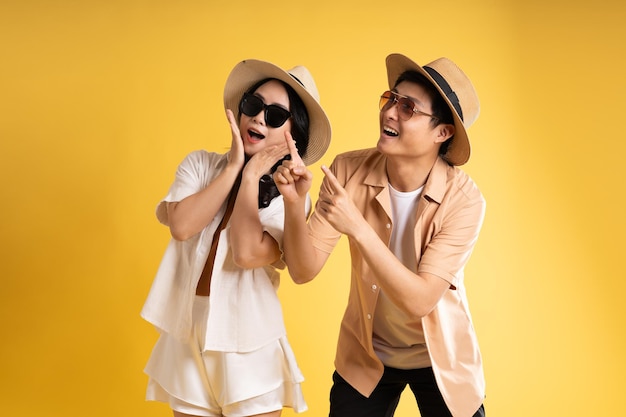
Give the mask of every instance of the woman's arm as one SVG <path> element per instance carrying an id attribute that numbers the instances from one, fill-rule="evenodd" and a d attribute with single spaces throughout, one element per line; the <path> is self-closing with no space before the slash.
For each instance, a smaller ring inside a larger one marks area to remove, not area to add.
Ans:
<path id="1" fill-rule="evenodd" d="M 278 244 L 270 234 L 264 231 L 260 221 L 258 209 L 259 183 L 261 176 L 265 174 L 283 157 L 287 154 L 287 146 L 285 145 L 271 146 L 255 154 L 248 162 L 244 168 L 240 186 L 235 203 L 230 223 L 229 235 L 234 262 L 242 268 L 250 269 L 270 264 L 278 260 L 281 254 Z"/>
<path id="2" fill-rule="evenodd" d="M 182 241 L 186 240 L 203 230 L 213 219 L 228 196 L 231 189 L 238 175 L 238 169 L 229 166 L 216 177 L 207 187 L 200 191 L 185 198 L 178 202 L 170 202 L 166 204 L 169 225 L 171 234 L 174 239 Z"/>
<path id="3" fill-rule="evenodd" d="M 282 195 L 285 206 L 285 220 L 283 241 L 284 257 L 292 280 L 299 285 L 311 281 L 320 271 L 330 254 L 315 248 L 309 234 L 306 215 L 306 201 L 308 192 L 311 187 L 313 175 L 307 168 L 297 152 L 295 145 L 292 141 L 288 143 L 291 159 L 283 162 L 274 175 L 274 179 Z"/>
<path id="4" fill-rule="evenodd" d="M 185 198 L 178 202 L 171 202 L 167 203 L 168 222 L 171 234 L 174 239 L 182 241 L 186 240 L 203 230 L 213 219 L 226 199 L 227 199 L 244 163 L 244 155 L 243 144 L 236 123 L 236 119 L 231 111 L 227 109 L 227 117 L 231 126 L 232 134 L 231 148 L 228 154 L 228 162 L 226 168 L 206 187 L 202 190 Z"/>

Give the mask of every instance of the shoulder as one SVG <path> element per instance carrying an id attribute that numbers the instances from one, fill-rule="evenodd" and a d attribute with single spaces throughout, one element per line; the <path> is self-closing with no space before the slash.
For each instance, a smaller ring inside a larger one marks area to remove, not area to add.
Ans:
<path id="1" fill-rule="evenodd" d="M 461 207 L 469 205 L 484 205 L 484 199 L 477 185 L 467 173 L 458 167 L 450 165 L 446 162 L 439 158 L 433 167 L 426 184 L 424 194 L 434 201 L 447 206 L 451 205 Z"/>
<path id="2" fill-rule="evenodd" d="M 200 177 L 204 177 L 212 172 L 218 172 L 227 165 L 227 154 L 220 154 L 203 150 L 197 150 L 189 153 L 178 166 L 178 175 Z"/>
<path id="3" fill-rule="evenodd" d="M 449 169 L 450 171 L 448 176 L 450 185 L 453 190 L 461 194 L 466 198 L 472 200 L 478 199 L 479 200 L 485 200 L 477 184 L 466 172 L 459 168 L 451 166 Z"/>
<path id="4" fill-rule="evenodd" d="M 367 149 L 363 149 L 350 151 L 338 154 L 334 159 L 333 164 L 361 165 L 364 161 L 368 160 L 375 159 L 382 157 L 382 155 L 374 148 L 369 148 Z"/>
<path id="5" fill-rule="evenodd" d="M 384 165 L 385 157 L 374 148 L 369 148 L 342 153 L 337 155 L 333 161 L 331 169 L 340 181 L 343 177 L 343 182 L 352 179 L 360 182 L 371 175 L 375 175 L 380 174 L 381 169 Z"/>
<path id="6" fill-rule="evenodd" d="M 458 167 L 448 166 L 446 174 L 446 188 L 444 200 L 444 205 L 455 207 L 459 210 L 467 209 L 481 213 L 485 212 L 486 202 L 476 182 L 464 171 Z"/>
<path id="7" fill-rule="evenodd" d="M 199 165 L 213 165 L 223 161 L 227 161 L 227 154 L 220 154 L 213 152 L 209 152 L 205 150 L 196 150 L 191 152 L 184 158 L 183 163 L 189 163 Z"/>

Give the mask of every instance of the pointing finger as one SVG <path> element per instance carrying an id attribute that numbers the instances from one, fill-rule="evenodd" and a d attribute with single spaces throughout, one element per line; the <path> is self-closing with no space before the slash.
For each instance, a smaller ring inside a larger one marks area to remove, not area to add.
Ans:
<path id="1" fill-rule="evenodd" d="M 343 188 L 337 179 L 329 168 L 322 164 L 321 168 L 325 175 L 328 180 L 330 191 L 335 192 L 337 192 L 343 189 Z"/>
<path id="2" fill-rule="evenodd" d="M 294 141 L 290 132 L 286 131 L 285 136 L 291 159 L 294 163 L 294 166 L 303 166 L 305 165 L 300 156 L 297 149 Z"/>

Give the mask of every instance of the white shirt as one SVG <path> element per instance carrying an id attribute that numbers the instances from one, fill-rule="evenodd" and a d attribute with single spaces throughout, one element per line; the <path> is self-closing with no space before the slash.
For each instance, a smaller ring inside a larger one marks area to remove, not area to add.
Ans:
<path id="1" fill-rule="evenodd" d="M 232 260 L 228 234 L 230 223 L 220 233 L 215 259 L 210 291 L 211 301 L 204 349 L 233 352 L 248 352 L 259 348 L 274 340 L 286 335 L 281 306 L 276 291 L 279 285 L 280 272 L 276 270 L 286 267 L 282 259 L 273 265 L 250 269 L 240 269 Z M 186 341 L 190 336 L 192 328 L 192 307 L 197 284 L 207 259 L 214 233 L 226 210 L 226 200 L 212 222 L 201 232 L 185 241 L 171 240 L 166 250 L 141 313 L 142 317 L 162 331 Z M 167 225 L 166 202 L 176 202 L 203 189 L 226 167 L 227 155 L 198 151 L 189 154 L 178 167 L 175 179 L 167 195 L 157 206 L 156 214 L 160 222 Z M 267 208 L 259 209 L 260 220 L 264 230 L 276 240 L 282 250 L 284 219 L 284 208 L 282 196 L 277 196 Z M 307 215 L 312 206 L 307 195 Z"/>

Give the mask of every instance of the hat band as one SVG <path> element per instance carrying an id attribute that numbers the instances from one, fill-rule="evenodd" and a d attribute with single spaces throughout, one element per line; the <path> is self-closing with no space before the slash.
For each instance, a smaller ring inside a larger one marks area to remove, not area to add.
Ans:
<path id="1" fill-rule="evenodd" d="M 306 91 L 306 86 L 294 75 L 292 73 L 288 73 L 291 77 L 301 85 Z"/>
<path id="2" fill-rule="evenodd" d="M 460 117 L 461 121 L 463 121 L 463 115 L 461 107 L 459 101 L 458 97 L 447 82 L 437 71 L 430 67 L 424 65 L 423 69 L 427 71 L 444 92 L 446 96 L 449 100 Z"/>

